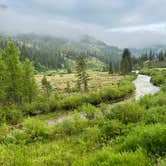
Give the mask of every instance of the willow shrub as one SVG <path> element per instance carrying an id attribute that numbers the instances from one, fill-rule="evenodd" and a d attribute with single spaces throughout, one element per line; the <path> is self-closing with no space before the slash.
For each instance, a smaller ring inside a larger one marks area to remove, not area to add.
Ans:
<path id="1" fill-rule="evenodd" d="M 153 124 L 155 125 L 140 126 L 136 127 L 135 130 L 130 133 L 129 134 L 124 140 L 120 149 L 123 151 L 134 151 L 138 148 L 141 147 L 141 148 L 146 150 L 148 154 L 164 156 L 166 153 L 166 125 L 164 124 Z"/>
<path id="2" fill-rule="evenodd" d="M 130 82 L 128 81 L 124 81 L 124 82 L 117 86 L 117 85 L 105 88 L 96 92 L 91 92 L 87 93 L 79 94 L 74 95 L 62 98 L 59 102 L 59 109 L 63 109 L 67 110 L 76 108 L 81 105 L 86 103 L 95 104 L 93 105 L 99 104 L 102 102 L 113 102 L 125 99 L 125 98 L 130 96 L 134 91 L 135 89 L 134 85 Z"/>
<path id="3" fill-rule="evenodd" d="M 121 103 L 117 104 L 111 108 L 109 112 L 106 115 L 107 118 L 110 119 L 114 119 L 118 120 L 123 123 L 126 124 L 130 123 L 134 123 L 139 122 L 144 113 L 144 110 L 138 103 L 134 102 L 123 102 L 125 103 Z"/>
<path id="4" fill-rule="evenodd" d="M 12 105 L 8 106 L 0 107 L 0 124 L 1 124 L 5 123 L 14 125 L 18 123 L 22 120 L 22 114 L 21 110 L 19 110 L 16 106 Z"/>
<path id="5" fill-rule="evenodd" d="M 146 124 L 162 123 L 166 123 L 166 105 L 164 106 L 159 106 L 153 107 L 149 109 L 147 109 L 144 113 L 143 118 L 142 116 L 142 121 Z"/>
<path id="6" fill-rule="evenodd" d="M 116 153 L 107 148 L 104 148 L 103 150 L 91 156 L 83 158 L 81 161 L 78 161 L 73 164 L 75 166 L 79 165 L 80 166 L 119 166 L 146 166 L 150 165 L 150 161 L 146 154 L 140 150 L 138 150 L 135 152 L 134 153 L 130 152 Z"/>
<path id="7" fill-rule="evenodd" d="M 162 106 L 166 104 L 166 93 L 164 91 L 160 91 L 160 92 L 154 95 L 146 95 L 139 100 L 139 104 L 145 108 L 146 109 L 147 109 L 157 106 Z"/>

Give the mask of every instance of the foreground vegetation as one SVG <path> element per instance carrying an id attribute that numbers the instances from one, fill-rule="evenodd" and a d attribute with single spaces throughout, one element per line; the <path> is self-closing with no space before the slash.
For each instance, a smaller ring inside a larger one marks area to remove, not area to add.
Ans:
<path id="1" fill-rule="evenodd" d="M 130 102 L 126 101 L 112 105 L 106 104 L 102 103 L 107 100 L 110 101 L 110 94 L 116 96 L 121 96 L 123 91 L 127 90 L 132 77 L 125 78 L 125 80 L 121 82 L 119 86 L 115 86 L 106 90 L 93 93 L 89 92 L 80 97 L 72 96 L 62 100 L 62 106 L 66 109 L 75 108 L 75 113 L 73 113 L 71 117 L 65 119 L 61 122 L 50 125 L 36 117 L 30 118 L 26 118 L 23 123 L 14 127 L 6 125 L 2 125 L 0 129 L 0 150 L 0 161 L 1 165 L 28 165 L 36 166 L 39 165 L 58 165 L 56 166 L 79 165 L 85 166 L 92 165 L 100 165 L 107 166 L 112 165 L 133 166 L 142 166 L 153 165 L 164 166 L 166 163 L 166 107 L 166 86 L 165 77 L 163 77 L 165 70 L 146 70 L 141 71 L 152 76 L 152 81 L 161 87 L 161 91 L 154 95 L 148 95 L 137 101 Z M 94 102 L 99 100 L 94 96 L 99 96 L 104 99 L 99 102 Z M 98 104 L 102 102 L 97 108 L 94 104 Z M 76 102 L 71 102 L 75 97 Z M 155 81 L 159 78 L 160 76 L 160 81 Z M 74 106 L 73 107 L 73 103 L 78 105 Z M 82 101 L 80 105 L 78 101 Z M 95 100 L 92 102 L 91 99 Z"/>
<path id="2" fill-rule="evenodd" d="M 50 88 L 52 87 L 44 76 L 42 80 L 43 91 L 39 91 L 34 80 L 34 72 L 31 63 L 27 60 L 22 63 L 19 59 L 19 51 L 15 48 L 14 44 L 10 42 L 6 48 L 0 51 L 0 62 L 2 67 L 1 72 L 1 87 L 0 126 L 0 165 L 5 166 L 20 166 L 24 165 L 39 166 L 51 165 L 60 166 L 108 166 L 112 165 L 133 166 L 151 166 L 153 165 L 162 166 L 166 165 L 166 74 L 166 70 L 162 69 L 144 69 L 140 72 L 152 76 L 151 81 L 156 85 L 160 86 L 161 90 L 154 95 L 147 95 L 137 101 L 131 98 L 134 94 L 135 88 L 131 81 L 137 76 L 133 74 L 124 75 L 118 83 L 100 88 L 95 91 L 86 91 L 74 93 L 65 93 L 60 94 Z M 47 119 L 50 115 L 61 114 L 61 112 L 71 112 L 60 121 L 55 120 L 49 124 Z M 127 73 L 131 71 L 131 67 L 126 70 L 124 70 L 130 60 L 129 56 L 123 56 L 125 63 L 122 63 L 123 74 Z M 82 82 L 82 77 L 87 76 L 86 70 L 82 70 L 79 74 L 79 78 Z M 130 98 L 130 101 L 124 100 Z"/>

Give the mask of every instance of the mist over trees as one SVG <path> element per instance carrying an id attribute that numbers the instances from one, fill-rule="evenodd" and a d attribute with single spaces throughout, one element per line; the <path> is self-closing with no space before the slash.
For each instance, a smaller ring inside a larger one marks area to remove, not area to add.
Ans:
<path id="1" fill-rule="evenodd" d="M 21 60 L 25 60 L 27 58 L 32 62 L 36 70 L 40 72 L 40 71 L 44 71 L 48 69 L 60 69 L 64 68 L 70 73 L 71 71 L 70 64 L 67 64 L 68 60 L 74 61 L 77 56 L 81 53 L 85 54 L 86 57 L 91 58 L 95 58 L 102 62 L 102 63 L 106 64 L 110 61 L 114 62 L 112 63 L 117 63 L 121 58 L 121 50 L 116 47 L 112 47 L 108 45 L 103 42 L 99 41 L 88 36 L 84 36 L 77 41 L 74 41 L 62 38 L 58 38 L 54 37 L 31 34 L 26 34 L 28 35 L 20 35 L 13 37 L 11 37 L 15 42 L 20 51 L 20 58 Z M 0 37 L 0 48 L 4 48 L 7 44 L 8 38 L 2 37 Z"/>

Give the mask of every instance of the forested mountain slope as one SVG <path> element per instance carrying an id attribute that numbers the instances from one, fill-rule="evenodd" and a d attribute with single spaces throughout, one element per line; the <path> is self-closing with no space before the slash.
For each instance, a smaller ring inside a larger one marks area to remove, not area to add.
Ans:
<path id="1" fill-rule="evenodd" d="M 34 34 L 21 34 L 16 36 L 4 37 L 4 36 L 0 38 L 0 47 L 4 47 L 7 40 L 9 39 L 13 39 L 16 41 L 21 53 L 21 59 L 23 60 L 26 58 L 28 58 L 35 63 L 33 64 L 38 68 L 43 67 L 51 69 L 67 68 L 67 67 L 72 64 L 68 64 L 69 60 L 73 60 L 81 53 L 88 57 L 92 58 L 92 57 L 100 61 L 105 64 L 110 62 L 111 61 L 115 63 L 119 62 L 121 58 L 121 52 L 122 52 L 119 48 L 110 46 L 105 43 L 101 41 L 99 41 L 89 36 L 82 36 L 81 38 L 77 39 L 69 39 L 47 36 L 42 36 Z"/>

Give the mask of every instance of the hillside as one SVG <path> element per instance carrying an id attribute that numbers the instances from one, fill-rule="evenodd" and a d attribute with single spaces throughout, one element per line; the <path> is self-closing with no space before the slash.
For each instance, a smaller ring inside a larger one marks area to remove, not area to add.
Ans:
<path id="1" fill-rule="evenodd" d="M 95 65 L 95 61 L 100 61 L 101 65 L 98 67 L 101 71 L 101 66 L 103 66 L 111 61 L 115 63 L 119 62 L 121 58 L 121 53 L 122 51 L 116 47 L 112 47 L 101 41 L 99 41 L 91 37 L 86 35 L 81 37 L 80 39 L 70 40 L 68 39 L 55 37 L 38 35 L 34 34 L 21 34 L 16 36 L 2 37 L 0 39 L 1 47 L 3 47 L 6 40 L 10 38 L 16 41 L 16 42 L 20 49 L 21 55 L 21 59 L 24 60 L 25 58 L 29 58 L 30 60 L 34 62 L 34 64 L 37 68 L 43 66 L 43 68 L 54 69 L 67 68 L 68 66 L 72 66 L 69 62 L 73 61 L 80 53 L 82 53 L 91 61 L 92 65 Z"/>

